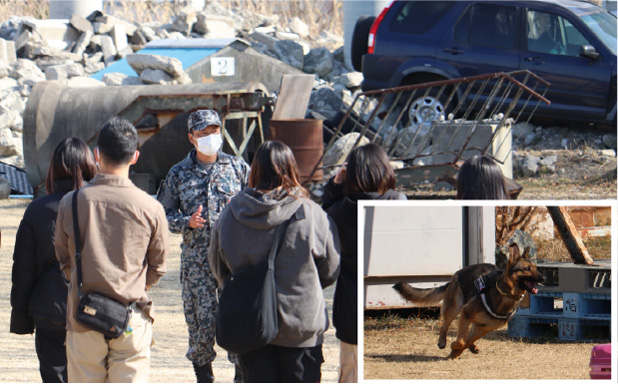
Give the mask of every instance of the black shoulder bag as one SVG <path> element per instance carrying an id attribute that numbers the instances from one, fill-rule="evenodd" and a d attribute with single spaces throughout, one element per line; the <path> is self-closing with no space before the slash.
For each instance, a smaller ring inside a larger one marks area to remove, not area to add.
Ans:
<path id="1" fill-rule="evenodd" d="M 291 219 L 284 222 L 277 227 L 273 244 L 270 250 L 269 257 L 257 265 L 240 269 L 225 278 L 220 294 L 218 307 L 215 322 L 217 344 L 229 352 L 237 354 L 243 354 L 265 346 L 278 335 L 278 315 L 274 269 L 274 262 L 288 226 Z M 303 218 L 304 213 L 301 206 L 294 216 L 298 219 Z"/>
<path id="2" fill-rule="evenodd" d="M 126 329 L 129 321 L 134 304 L 124 305 L 114 300 L 99 294 L 94 293 L 82 294 L 82 279 L 80 237 L 77 212 L 77 195 L 80 190 L 76 190 L 73 195 L 72 200 L 74 232 L 75 242 L 75 259 L 77 271 L 78 291 L 79 303 L 76 315 L 76 320 L 85 326 L 101 333 L 108 339 L 114 339 L 120 337 Z"/>

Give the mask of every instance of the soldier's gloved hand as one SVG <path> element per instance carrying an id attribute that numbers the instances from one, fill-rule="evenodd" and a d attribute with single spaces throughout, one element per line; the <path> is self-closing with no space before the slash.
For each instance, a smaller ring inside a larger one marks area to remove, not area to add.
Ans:
<path id="1" fill-rule="evenodd" d="M 204 227 L 205 219 L 202 218 L 201 213 L 203 208 L 201 204 L 196 211 L 192 215 L 189 221 L 189 228 L 193 229 L 196 228 L 200 228 Z"/>

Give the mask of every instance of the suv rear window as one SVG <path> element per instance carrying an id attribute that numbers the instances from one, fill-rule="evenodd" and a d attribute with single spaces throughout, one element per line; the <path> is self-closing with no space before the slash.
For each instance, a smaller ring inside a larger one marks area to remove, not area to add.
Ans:
<path id="1" fill-rule="evenodd" d="M 417 35 L 424 34 L 440 20 L 456 3 L 456 1 L 406 1 L 399 11 L 389 24 L 389 30 L 399 33 L 403 33 Z"/>
<path id="2" fill-rule="evenodd" d="M 457 23 L 454 30 L 455 40 L 464 43 L 476 45 L 506 48 L 513 48 L 515 44 L 515 38 L 516 34 L 515 29 L 516 8 L 507 6 L 486 4 L 475 4 L 469 8 Z"/>

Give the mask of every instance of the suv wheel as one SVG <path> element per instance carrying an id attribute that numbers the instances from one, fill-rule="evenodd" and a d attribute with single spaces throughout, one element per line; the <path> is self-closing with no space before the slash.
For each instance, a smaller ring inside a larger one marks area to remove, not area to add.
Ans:
<path id="1" fill-rule="evenodd" d="M 447 118 L 449 113 L 452 111 L 453 101 L 447 107 L 445 104 L 450 91 L 445 89 L 439 99 L 436 97 L 439 90 L 437 89 L 433 89 L 425 96 L 425 90 L 421 90 L 417 91 L 422 95 L 417 96 L 410 104 L 409 110 L 405 116 L 408 124 L 426 124 L 430 125 L 433 121 L 438 120 L 442 117 Z"/>
<path id="2" fill-rule="evenodd" d="M 368 38 L 371 27 L 376 18 L 372 16 L 362 16 L 356 21 L 351 43 L 351 60 L 353 67 L 356 71 L 362 71 L 362 57 L 367 53 L 368 45 Z"/>
<path id="3" fill-rule="evenodd" d="M 421 97 L 413 101 L 408 112 L 409 122 L 416 124 L 429 124 L 437 119 L 441 116 L 444 116 L 445 108 L 441 102 L 432 96 L 428 96 L 426 97 Z"/>

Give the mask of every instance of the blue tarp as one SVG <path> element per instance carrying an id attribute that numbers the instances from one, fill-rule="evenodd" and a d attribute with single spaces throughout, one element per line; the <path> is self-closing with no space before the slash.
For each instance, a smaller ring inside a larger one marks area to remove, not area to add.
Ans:
<path id="1" fill-rule="evenodd" d="M 216 53 L 222 47 L 206 47 L 202 48 L 192 47 L 154 47 L 152 48 L 146 47 L 137 52 L 139 54 L 145 54 L 165 56 L 179 59 L 182 63 L 184 69 L 186 69 L 204 58 Z M 126 59 L 124 58 L 113 63 L 104 69 L 92 75 L 91 78 L 101 81 L 105 73 L 120 73 L 132 76 L 138 76 L 138 74 L 131 68 Z"/>

